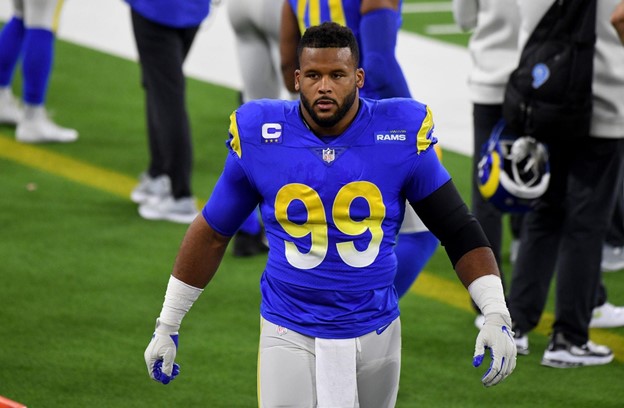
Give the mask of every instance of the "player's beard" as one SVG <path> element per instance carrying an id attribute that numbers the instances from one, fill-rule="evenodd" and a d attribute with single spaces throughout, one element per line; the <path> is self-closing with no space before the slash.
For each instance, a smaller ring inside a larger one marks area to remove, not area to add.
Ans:
<path id="1" fill-rule="evenodd" d="M 310 100 L 305 97 L 302 92 L 300 95 L 300 99 L 304 108 L 318 126 L 325 128 L 331 128 L 343 119 L 354 103 L 357 95 L 357 88 L 354 87 L 352 92 L 344 98 L 342 105 L 332 98 L 319 98 L 333 101 L 337 105 L 338 109 L 334 114 L 328 117 L 319 117 L 312 107 Z"/>

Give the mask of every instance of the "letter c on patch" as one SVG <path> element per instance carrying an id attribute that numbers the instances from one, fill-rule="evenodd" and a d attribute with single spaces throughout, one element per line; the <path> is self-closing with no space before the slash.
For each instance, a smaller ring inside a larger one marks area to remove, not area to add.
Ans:
<path id="1" fill-rule="evenodd" d="M 265 139 L 276 139 L 280 137 L 282 133 L 281 131 L 282 129 L 282 125 L 278 123 L 266 123 L 262 125 L 262 137 Z"/>

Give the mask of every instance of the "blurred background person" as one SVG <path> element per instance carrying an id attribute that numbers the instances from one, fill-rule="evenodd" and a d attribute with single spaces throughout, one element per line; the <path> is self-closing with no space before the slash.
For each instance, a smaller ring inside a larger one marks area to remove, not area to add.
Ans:
<path id="1" fill-rule="evenodd" d="M 238 61 L 241 71 L 243 86 L 240 99 L 241 103 L 263 98 L 276 99 L 282 98 L 295 99 L 297 95 L 288 93 L 281 78 L 279 47 L 280 24 L 282 0 L 228 0 L 226 4 L 229 19 L 235 34 Z M 268 252 L 268 247 L 264 235 L 264 231 L 257 209 L 244 222 L 233 238 L 233 255 L 237 257 L 245 257 Z"/>
<path id="2" fill-rule="evenodd" d="M 548 142 L 551 177 L 549 187 L 533 211 L 527 214 L 523 223 L 518 257 L 514 267 L 508 299 L 516 336 L 523 337 L 537 325 L 545 307 L 552 277 L 556 274 L 555 317 L 551 339 L 542 359 L 542 365 L 560 368 L 607 364 L 613 360 L 613 352 L 606 346 L 593 343 L 589 338 L 589 328 L 598 299 L 601 282 L 601 268 L 602 248 L 613 214 L 617 195 L 623 182 L 624 168 L 624 72 L 624 50 L 610 21 L 610 17 L 620 0 L 597 1 L 595 24 L 596 41 L 594 49 L 592 90 L 593 104 L 589 133 L 576 140 L 571 140 L 567 134 L 558 135 Z M 553 2 L 538 2 L 519 0 L 521 28 L 520 39 L 522 48 Z"/>
<path id="3" fill-rule="evenodd" d="M 79 133 L 75 130 L 59 126 L 50 119 L 46 109 L 46 98 L 53 66 L 55 34 L 58 26 L 60 12 L 63 4 L 63 0 L 13 0 L 13 15 L 0 32 L 0 123 L 16 125 L 16 140 L 23 143 L 70 142 L 77 140 Z M 23 107 L 14 96 L 11 88 L 16 66 L 21 57 L 22 64 L 22 74 L 23 90 L 22 95 Z"/>
<path id="4" fill-rule="evenodd" d="M 141 176 L 139 183 L 131 193 L 131 199 L 138 204 L 141 217 L 151 220 L 165 220 L 180 223 L 191 223 L 199 212 L 192 194 L 191 179 L 193 160 L 191 130 L 186 105 L 186 78 L 183 71 L 183 64 L 189 52 L 201 23 L 208 16 L 211 0 L 126 0 L 131 8 L 132 25 L 140 62 L 141 82 L 145 92 L 145 96 L 149 158 L 148 168 Z"/>
<path id="5" fill-rule="evenodd" d="M 611 225 L 609 227 L 603 248 L 602 257 L 601 268 L 603 272 L 613 272 L 624 268 L 624 188 L 624 184 L 621 183 L 616 195 L 616 203 Z M 607 290 L 602 280 L 598 290 L 596 306 L 593 309 L 589 327 L 594 328 L 607 328 L 624 326 L 624 307 L 615 306 L 607 301 Z M 624 46 L 624 1 L 620 1 L 615 8 L 611 16 L 611 22 L 619 37 L 620 41 Z"/>
<path id="6" fill-rule="evenodd" d="M 504 213 L 480 194 L 478 182 L 479 176 L 478 164 L 480 160 L 483 147 L 490 137 L 494 128 L 501 119 L 505 88 L 510 74 L 517 66 L 519 57 L 518 38 L 519 29 L 518 8 L 515 0 L 453 0 L 453 14 L 456 24 L 464 31 L 472 31 L 469 41 L 468 48 L 472 63 L 472 68 L 468 75 L 468 83 L 469 95 L 473 104 L 473 141 L 471 207 L 473 213 L 481 225 L 490 243 L 502 276 L 503 272 L 502 261 L 503 219 Z M 523 217 L 519 214 L 512 214 L 510 218 L 512 236 L 516 237 Z M 478 310 L 474 325 L 480 328 L 483 323 L 483 317 Z M 518 240 L 512 243 L 511 257 L 514 261 Z"/>
<path id="7" fill-rule="evenodd" d="M 622 188 L 617 197 L 615 210 L 612 223 L 603 247 L 602 270 L 608 272 L 619 270 L 624 268 L 624 188 Z M 624 0 L 622 0 L 615 8 L 611 16 L 611 23 L 618 34 L 620 41 L 624 46 Z"/>
<path id="8" fill-rule="evenodd" d="M 601 267 L 603 272 L 612 272 L 624 269 L 624 188 L 619 188 L 617 195 L 615 209 L 607 234 L 603 247 Z"/>

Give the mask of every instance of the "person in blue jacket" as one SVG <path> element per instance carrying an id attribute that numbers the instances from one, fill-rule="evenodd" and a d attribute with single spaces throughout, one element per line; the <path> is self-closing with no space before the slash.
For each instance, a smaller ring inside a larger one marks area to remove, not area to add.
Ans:
<path id="1" fill-rule="evenodd" d="M 140 62 L 143 86 L 145 93 L 148 141 L 150 158 L 147 170 L 141 176 L 141 180 L 131 194 L 131 199 L 139 205 L 139 213 L 144 219 L 191 223 L 198 212 L 191 188 L 192 161 L 193 157 L 190 125 L 185 102 L 186 80 L 182 68 L 201 23 L 209 14 L 211 0 L 126 0 L 131 8 L 132 25 Z"/>

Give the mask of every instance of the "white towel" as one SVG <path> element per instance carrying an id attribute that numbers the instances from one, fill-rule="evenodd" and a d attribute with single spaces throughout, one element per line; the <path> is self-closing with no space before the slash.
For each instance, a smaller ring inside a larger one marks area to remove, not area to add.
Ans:
<path id="1" fill-rule="evenodd" d="M 357 385 L 356 376 L 356 339 L 327 339 L 315 338 L 316 366 L 316 376 L 317 408 L 353 408 L 356 404 Z"/>

